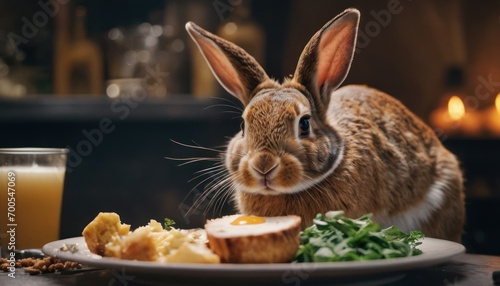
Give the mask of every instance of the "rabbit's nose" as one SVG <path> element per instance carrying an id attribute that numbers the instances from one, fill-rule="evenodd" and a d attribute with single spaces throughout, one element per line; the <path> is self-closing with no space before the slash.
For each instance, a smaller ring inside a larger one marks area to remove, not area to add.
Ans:
<path id="1" fill-rule="evenodd" d="M 251 161 L 250 164 L 253 170 L 261 176 L 267 176 L 271 175 L 272 172 L 277 169 L 279 163 L 275 158 L 274 156 L 268 153 L 262 153 L 264 154 L 259 154 L 256 158 Z"/>

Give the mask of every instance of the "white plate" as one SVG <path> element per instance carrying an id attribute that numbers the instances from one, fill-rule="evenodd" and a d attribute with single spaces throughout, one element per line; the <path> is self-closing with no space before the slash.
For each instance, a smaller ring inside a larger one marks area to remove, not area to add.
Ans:
<path id="1" fill-rule="evenodd" d="M 367 285 L 366 281 L 370 285 L 390 282 L 404 277 L 404 271 L 432 266 L 446 262 L 456 256 L 465 252 L 465 248 L 460 244 L 439 239 L 425 238 L 419 248 L 423 251 L 421 255 L 410 257 L 381 260 L 342 262 L 308 263 L 254 264 L 173 264 L 116 259 L 103 257 L 90 253 L 82 236 L 47 243 L 42 249 L 45 254 L 58 257 L 64 260 L 76 261 L 88 266 L 118 270 L 124 273 L 139 275 L 141 280 L 166 281 L 183 281 L 183 284 L 202 282 L 204 284 L 226 282 L 234 278 L 249 283 L 270 282 L 288 285 L 302 285 L 301 282 L 313 282 L 334 283 L 339 282 L 351 285 Z M 78 244 L 79 251 L 73 253 L 66 251 L 60 251 L 60 247 L 64 244 Z"/>

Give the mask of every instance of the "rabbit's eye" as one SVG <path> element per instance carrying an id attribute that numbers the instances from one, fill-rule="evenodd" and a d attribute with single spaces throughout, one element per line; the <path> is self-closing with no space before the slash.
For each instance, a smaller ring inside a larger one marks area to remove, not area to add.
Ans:
<path id="1" fill-rule="evenodd" d="M 311 116 L 307 115 L 301 118 L 299 122 L 299 136 L 305 136 L 309 135 L 310 123 L 309 121 Z"/>

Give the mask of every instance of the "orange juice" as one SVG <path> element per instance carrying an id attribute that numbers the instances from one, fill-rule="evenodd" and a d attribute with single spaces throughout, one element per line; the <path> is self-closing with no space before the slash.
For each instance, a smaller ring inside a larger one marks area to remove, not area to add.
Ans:
<path id="1" fill-rule="evenodd" d="M 29 248 L 40 248 L 46 243 L 57 240 L 59 236 L 60 217 L 61 209 L 65 168 L 57 167 L 45 167 L 36 166 L 4 167 L 0 167 L 0 232 L 2 240 L 2 247 L 5 252 L 9 243 L 15 241 L 15 249 L 18 250 Z M 13 251 L 12 246 L 8 251 Z"/>

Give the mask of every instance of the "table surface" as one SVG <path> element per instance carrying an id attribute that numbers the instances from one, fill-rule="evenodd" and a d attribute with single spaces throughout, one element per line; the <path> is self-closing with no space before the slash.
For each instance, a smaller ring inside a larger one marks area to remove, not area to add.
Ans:
<path id="1" fill-rule="evenodd" d="M 500 271 L 500 256 L 492 256 L 468 254 L 462 254 L 452 259 L 448 263 L 432 267 L 414 270 L 401 274 L 402 278 L 386 285 L 394 286 L 405 285 L 419 285 L 431 286 L 435 285 L 454 286 L 471 285 L 475 286 L 492 285 L 500 285 L 500 281 L 495 284 L 493 278 L 493 271 Z M 184 281 L 168 281 L 168 277 L 164 277 L 165 280 L 160 280 L 141 282 L 141 277 L 134 276 L 123 272 L 119 273 L 115 270 L 99 270 L 70 272 L 62 274 L 60 273 L 53 273 L 38 275 L 28 275 L 21 269 L 17 269 L 15 278 L 10 278 L 6 272 L 0 272 L 0 285 L 24 286 L 37 285 L 122 285 L 126 286 L 143 285 L 196 285 L 194 284 L 188 284 Z M 287 285 L 335 285 L 335 281 L 309 281 L 305 279 L 300 281 L 293 281 Z M 221 284 L 220 280 L 216 285 L 245 285 L 245 281 L 230 279 L 226 279 Z M 346 285 L 379 285 L 371 283 L 352 283 Z M 201 285 L 208 285 L 205 282 Z"/>

